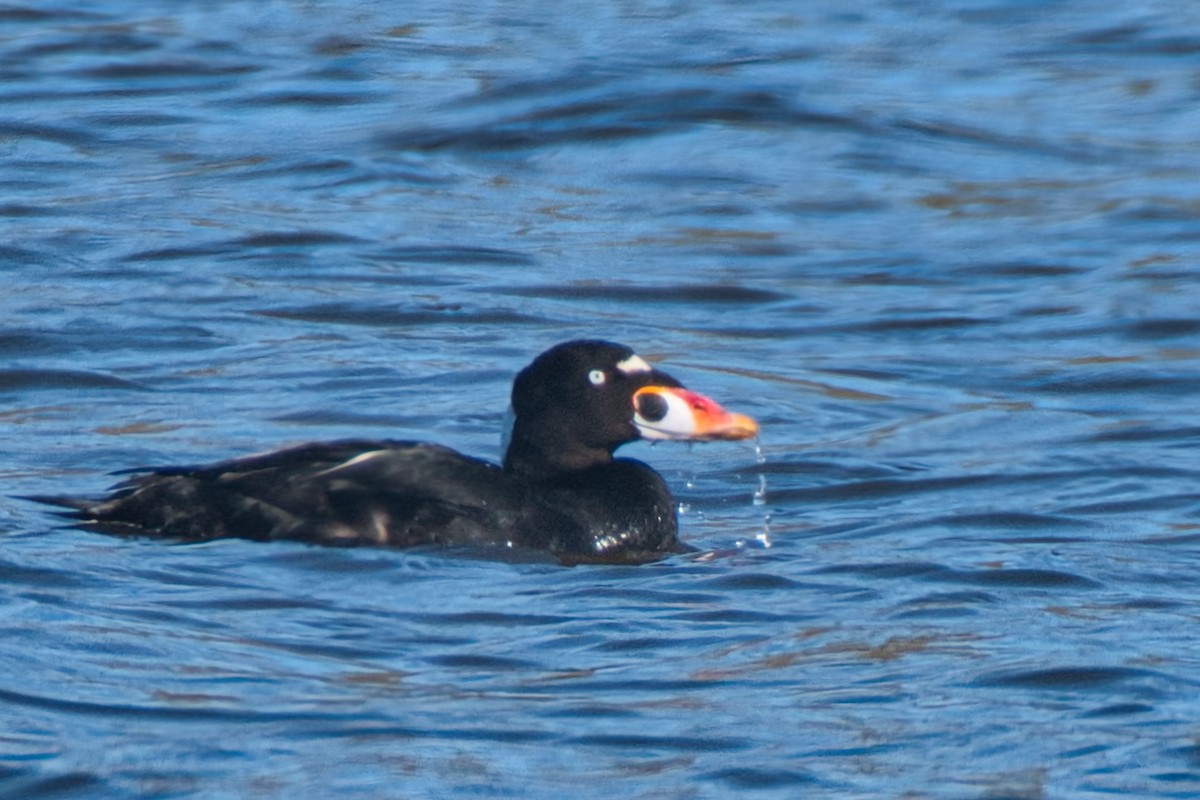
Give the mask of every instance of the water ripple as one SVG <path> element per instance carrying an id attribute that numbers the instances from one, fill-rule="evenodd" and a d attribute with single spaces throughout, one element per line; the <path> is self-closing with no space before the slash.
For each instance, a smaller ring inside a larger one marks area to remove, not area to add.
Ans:
<path id="1" fill-rule="evenodd" d="M 1195 273 L 1197 237 L 1194 58 L 1200 21 L 1189 4 L 992 3 L 985 8 L 868 2 L 855 10 L 763 4 L 590 4 L 567 12 L 413 3 L 150 4 L 0 6 L 1 273 L 0 496 L 0 797 L 723 797 L 1191 797 L 1200 791 L 1194 715 L 1199 660 L 1188 643 L 1200 587 Z M 350 548 L 230 541 L 188 545 L 83 532 L 15 495 L 96 494 L 130 466 L 205 462 L 305 440 L 354 436 L 424 438 L 491 457 L 511 375 L 551 342 L 579 336 L 623 340 L 688 384 L 761 420 L 763 446 L 626 447 L 663 474 L 681 507 L 681 536 L 698 550 L 649 564 L 563 567 L 528 553 Z"/>

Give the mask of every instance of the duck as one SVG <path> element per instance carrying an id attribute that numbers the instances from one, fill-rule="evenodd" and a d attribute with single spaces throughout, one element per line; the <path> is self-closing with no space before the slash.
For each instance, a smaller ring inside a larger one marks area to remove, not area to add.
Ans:
<path id="1" fill-rule="evenodd" d="M 129 476 L 99 499 L 39 496 L 30 499 L 63 507 L 78 526 L 113 534 L 157 536 L 189 541 L 235 538 L 265 541 L 292 540 L 328 545 L 432 546 L 546 551 L 563 562 L 640 562 L 689 549 L 679 540 L 676 503 L 664 478 L 643 461 L 613 455 L 618 448 L 637 440 L 687 442 L 748 439 L 759 435 L 755 419 L 729 411 L 638 356 L 631 347 L 600 339 L 564 341 L 540 354 L 514 378 L 500 464 L 470 456 L 438 444 L 404 440 L 348 439 L 309 443 L 206 465 L 128 470 Z"/>

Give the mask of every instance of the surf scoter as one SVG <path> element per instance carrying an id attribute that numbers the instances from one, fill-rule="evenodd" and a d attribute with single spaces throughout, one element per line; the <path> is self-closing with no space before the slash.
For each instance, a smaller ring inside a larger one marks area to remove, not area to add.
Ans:
<path id="1" fill-rule="evenodd" d="M 678 549 L 676 507 L 664 478 L 640 461 L 612 456 L 617 447 L 637 439 L 697 441 L 750 438 L 758 433 L 754 419 L 729 412 L 638 357 L 630 348 L 605 341 L 582 340 L 562 343 L 541 354 L 517 375 L 512 389 L 511 426 L 501 466 L 435 444 L 388 440 L 345 440 L 309 444 L 204 466 L 163 468 L 140 474 L 122 483 L 106 499 L 35 498 L 74 509 L 68 514 L 85 526 L 111 533 L 154 534 L 191 540 L 236 537 L 259 540 L 293 539 L 328 544 L 507 546 L 547 550 L 564 560 L 634 560 Z"/>

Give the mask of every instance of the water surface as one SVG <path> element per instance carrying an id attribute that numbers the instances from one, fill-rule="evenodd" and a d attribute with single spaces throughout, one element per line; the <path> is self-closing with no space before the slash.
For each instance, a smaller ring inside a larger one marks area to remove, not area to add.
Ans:
<path id="1" fill-rule="evenodd" d="M 361 436 L 431 439 L 494 458 L 511 375 L 550 343 L 578 336 L 612 337 L 763 424 L 763 464 L 751 444 L 627 448 L 664 472 L 681 502 L 683 535 L 700 553 L 639 567 L 563 567 L 537 560 L 225 541 L 190 546 L 65 529 L 45 508 L 0 500 L 0 788 L 5 797 L 927 797 L 931 798 L 1188 797 L 1199 794 L 1200 554 L 1200 323 L 1197 312 L 1200 14 L 1177 3 L 885 3 L 603 3 L 568 12 L 549 4 L 181 3 L 112 1 L 0 8 L 0 466 L 5 494 L 99 492 L 119 468 L 217 459 L 310 439 Z"/>

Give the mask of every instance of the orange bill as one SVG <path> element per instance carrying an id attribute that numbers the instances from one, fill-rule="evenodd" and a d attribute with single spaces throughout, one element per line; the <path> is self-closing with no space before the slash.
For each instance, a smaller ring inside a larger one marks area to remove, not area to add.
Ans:
<path id="1" fill-rule="evenodd" d="M 758 434 L 758 425 L 752 417 L 727 411 L 718 403 L 705 396 L 679 387 L 659 386 L 646 386 L 634 393 L 634 423 L 643 439 L 658 440 L 698 441 L 737 440 L 752 438 Z"/>

